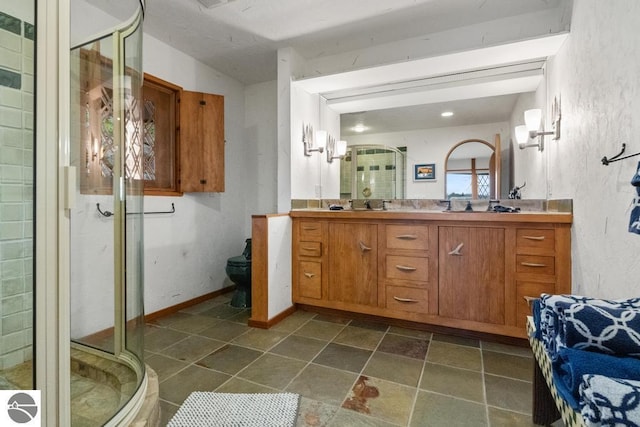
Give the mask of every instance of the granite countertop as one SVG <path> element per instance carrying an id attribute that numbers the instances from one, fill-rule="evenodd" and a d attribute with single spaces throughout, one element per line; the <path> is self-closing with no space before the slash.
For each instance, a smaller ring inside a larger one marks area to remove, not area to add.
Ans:
<path id="1" fill-rule="evenodd" d="M 516 213 L 502 213 L 482 211 L 467 212 L 463 211 L 442 211 L 411 209 L 377 210 L 355 210 L 351 209 L 337 210 L 330 210 L 326 208 L 309 208 L 305 209 L 294 209 L 290 211 L 290 216 L 294 218 L 323 218 L 328 219 L 332 218 L 353 219 L 392 219 L 415 220 L 448 221 L 499 222 L 525 222 L 572 223 L 572 214 L 563 212 L 533 211 L 534 212 L 523 211 Z"/>
<path id="2" fill-rule="evenodd" d="M 451 210 L 446 210 L 447 202 L 439 200 L 413 200 L 409 199 L 391 200 L 384 203 L 380 200 L 370 200 L 372 209 L 366 209 L 364 200 L 326 199 L 328 200 L 300 200 L 292 201 L 291 217 L 306 217 L 364 219 L 397 219 L 453 221 L 508 222 L 533 222 L 572 223 L 572 200 L 505 200 L 500 203 L 492 203 L 505 206 L 519 208 L 520 212 L 501 212 L 487 211 L 488 200 L 471 200 L 473 211 L 464 211 L 469 200 L 451 200 Z M 328 206 L 341 206 L 343 210 L 330 210 Z"/>

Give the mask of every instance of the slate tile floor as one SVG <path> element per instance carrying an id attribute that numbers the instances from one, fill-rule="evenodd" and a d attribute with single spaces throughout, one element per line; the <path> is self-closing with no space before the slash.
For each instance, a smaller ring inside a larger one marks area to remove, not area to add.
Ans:
<path id="1" fill-rule="evenodd" d="M 265 330 L 247 327 L 250 311 L 229 307 L 230 293 L 146 324 L 145 338 L 146 361 L 159 375 L 163 426 L 167 423 L 191 391 L 248 392 L 271 392 L 290 391 L 302 395 L 297 426 L 530 426 L 532 366 L 533 360 L 529 349 L 348 319 L 329 317 L 299 310 L 271 329 Z"/>

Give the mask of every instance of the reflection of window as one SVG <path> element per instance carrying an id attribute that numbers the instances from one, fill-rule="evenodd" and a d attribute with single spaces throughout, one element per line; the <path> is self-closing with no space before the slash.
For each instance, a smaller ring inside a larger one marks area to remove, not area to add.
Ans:
<path id="1" fill-rule="evenodd" d="M 177 106 L 177 99 L 182 88 L 145 73 L 143 88 L 143 95 L 144 151 L 144 162 L 143 166 L 145 185 L 144 191 L 145 195 L 179 195 L 177 181 L 177 170 L 178 118 L 179 110 Z"/>
<path id="2" fill-rule="evenodd" d="M 484 199 L 495 198 L 495 151 L 488 143 L 478 140 L 466 140 L 454 146 L 447 156 L 446 163 L 446 198 Z"/>
<path id="3" fill-rule="evenodd" d="M 454 171 L 448 170 L 446 175 L 447 183 L 447 198 L 458 198 L 487 199 L 491 197 L 491 186 L 489 170 L 485 169 L 471 169 L 469 170 L 456 170 Z"/>

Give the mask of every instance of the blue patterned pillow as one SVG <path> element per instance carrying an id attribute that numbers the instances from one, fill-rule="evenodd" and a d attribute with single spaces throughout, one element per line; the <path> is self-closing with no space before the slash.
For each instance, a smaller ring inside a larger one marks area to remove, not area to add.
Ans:
<path id="1" fill-rule="evenodd" d="M 563 344 L 570 348 L 593 351 L 622 356 L 640 357 L 640 309 L 632 308 L 617 308 L 603 307 L 581 303 L 575 303 L 564 309 L 562 316 L 562 330 L 561 337 Z"/>
<path id="2" fill-rule="evenodd" d="M 640 381 L 619 379 L 598 375 L 584 375 L 580 390 L 580 397 L 581 413 L 587 427 L 602 426 L 640 426 Z"/>

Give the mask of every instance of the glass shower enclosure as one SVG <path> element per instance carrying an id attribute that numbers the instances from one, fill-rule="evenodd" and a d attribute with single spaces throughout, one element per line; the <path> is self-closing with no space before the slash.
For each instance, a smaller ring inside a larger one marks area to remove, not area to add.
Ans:
<path id="1" fill-rule="evenodd" d="M 70 326 L 71 350 L 71 425 L 106 425 L 132 398 L 145 377 L 143 358 L 143 146 L 141 100 L 143 75 L 142 66 L 142 4 L 134 0 L 129 0 L 128 19 L 112 24 L 113 16 L 85 5 L 86 13 L 96 13 L 94 23 L 102 21 L 108 28 L 101 34 L 84 41 L 71 49 L 70 103 L 71 107 L 69 161 L 77 172 L 75 203 L 70 212 Z M 99 398 L 100 406 L 93 404 Z"/>
<path id="2" fill-rule="evenodd" d="M 82 0 L 51 2 L 0 0 L 0 203 L 0 390 L 41 390 L 43 425 L 99 425 L 119 425 L 133 418 L 147 388 L 143 356 L 143 237 L 142 122 L 140 106 L 142 82 L 142 0 L 118 1 L 118 19 Z M 89 36 L 68 53 L 68 37 L 59 36 L 67 30 L 69 9 Z M 72 70 L 62 76 L 55 74 L 60 70 Z M 66 191 L 56 183 L 66 183 Z"/>
<path id="3" fill-rule="evenodd" d="M 353 145 L 348 147 L 346 155 L 341 159 L 340 178 L 340 198 L 345 199 L 402 199 L 405 195 L 406 148 L 399 148 L 381 145 Z"/>

